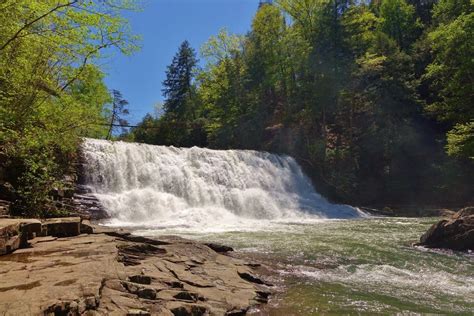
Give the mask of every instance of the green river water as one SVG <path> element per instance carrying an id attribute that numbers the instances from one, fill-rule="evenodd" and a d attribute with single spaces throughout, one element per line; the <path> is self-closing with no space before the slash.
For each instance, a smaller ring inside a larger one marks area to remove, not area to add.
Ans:
<path id="1" fill-rule="evenodd" d="M 154 236 L 171 233 L 194 239 L 222 243 L 234 247 L 238 253 L 245 257 L 266 262 L 273 272 L 269 280 L 275 284 L 276 293 L 272 298 L 269 305 L 253 312 L 258 315 L 292 315 L 347 314 L 352 315 L 397 314 L 401 315 L 440 314 L 474 315 L 474 255 L 436 251 L 411 246 L 438 218 L 374 218 L 357 220 L 328 220 L 306 223 L 270 223 L 256 230 L 247 229 L 224 232 L 201 233 L 183 230 L 144 230 L 137 232 L 142 235 Z"/>

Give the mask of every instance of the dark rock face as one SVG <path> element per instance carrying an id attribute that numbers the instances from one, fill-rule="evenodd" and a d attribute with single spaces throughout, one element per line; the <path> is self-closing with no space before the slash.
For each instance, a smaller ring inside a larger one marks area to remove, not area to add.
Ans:
<path id="1" fill-rule="evenodd" d="M 420 238 L 420 242 L 418 245 L 424 246 L 430 248 L 441 248 L 461 251 L 474 250 L 474 207 L 467 207 L 454 214 L 451 218 L 443 220 L 435 224 Z"/>
<path id="2" fill-rule="evenodd" d="M 64 237 L 68 237 L 77 236 L 81 234 L 81 217 L 70 217 L 68 218 L 57 218 L 44 220 L 42 224 L 43 235 L 45 236 Z"/>
<path id="3" fill-rule="evenodd" d="M 90 191 L 87 186 L 81 185 L 76 185 L 75 191 L 72 197 L 68 203 L 72 206 L 69 208 L 83 218 L 88 218 L 92 220 L 99 220 L 109 218 L 108 214 L 99 201 Z"/>

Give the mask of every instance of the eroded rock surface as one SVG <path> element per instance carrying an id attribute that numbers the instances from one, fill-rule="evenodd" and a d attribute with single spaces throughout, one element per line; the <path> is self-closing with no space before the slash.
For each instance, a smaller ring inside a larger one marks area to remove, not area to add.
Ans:
<path id="1" fill-rule="evenodd" d="M 442 220 L 431 227 L 420 239 L 419 245 L 431 248 L 443 248 L 461 251 L 474 250 L 474 207 L 467 207 L 454 214 L 450 218 Z"/>
<path id="2" fill-rule="evenodd" d="M 66 238 L 44 237 L 33 239 L 31 248 L 18 250 L 11 254 L 0 257 L 0 315 L 244 315 L 250 307 L 267 301 L 269 293 L 264 281 L 258 278 L 252 268 L 242 260 L 223 255 L 202 244 L 179 238 L 171 237 L 160 240 L 152 240 L 122 232 L 98 231 L 94 234 Z"/>

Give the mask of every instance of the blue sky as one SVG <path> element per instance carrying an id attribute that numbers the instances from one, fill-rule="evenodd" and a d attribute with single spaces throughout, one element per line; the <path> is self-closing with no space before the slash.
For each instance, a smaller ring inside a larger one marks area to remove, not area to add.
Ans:
<path id="1" fill-rule="evenodd" d="M 162 100 L 161 91 L 161 84 L 164 79 L 166 67 L 171 61 L 179 46 L 184 40 L 188 40 L 197 51 L 209 37 L 218 33 L 221 28 L 225 28 L 232 33 L 244 34 L 249 31 L 252 19 L 258 7 L 258 0 L 145 0 L 144 7 L 141 12 L 126 13 L 134 33 L 142 37 L 140 44 L 141 50 L 130 56 L 115 55 L 102 66 L 106 74 L 106 83 L 109 88 L 120 90 L 125 98 L 130 102 L 129 110 L 130 110 L 129 122 L 133 124 L 138 123 L 146 113 L 153 113 L 155 104 Z"/>

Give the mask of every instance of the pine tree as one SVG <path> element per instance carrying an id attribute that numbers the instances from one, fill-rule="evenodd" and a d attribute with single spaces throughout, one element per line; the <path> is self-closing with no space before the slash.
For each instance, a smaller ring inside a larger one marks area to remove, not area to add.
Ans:
<path id="1" fill-rule="evenodd" d="M 111 106 L 112 106 L 111 110 L 110 123 L 109 130 L 107 135 L 107 139 L 110 139 L 112 135 L 115 128 L 120 127 L 123 134 L 126 130 L 125 126 L 128 125 L 128 121 L 123 118 L 124 115 L 128 115 L 130 113 L 126 107 L 130 104 L 127 100 L 123 99 L 121 92 L 117 90 L 112 90 L 113 100 Z"/>
<path id="2" fill-rule="evenodd" d="M 193 93 L 193 88 L 192 83 L 194 71 L 197 63 L 196 52 L 190 45 L 188 41 L 184 41 L 181 45 L 178 52 L 174 57 L 166 72 L 166 79 L 163 83 L 164 88 L 162 91 L 165 98 L 164 109 L 167 115 L 173 114 L 177 119 L 182 119 L 188 116 L 188 114 L 193 112 L 192 106 L 190 101 Z"/>

